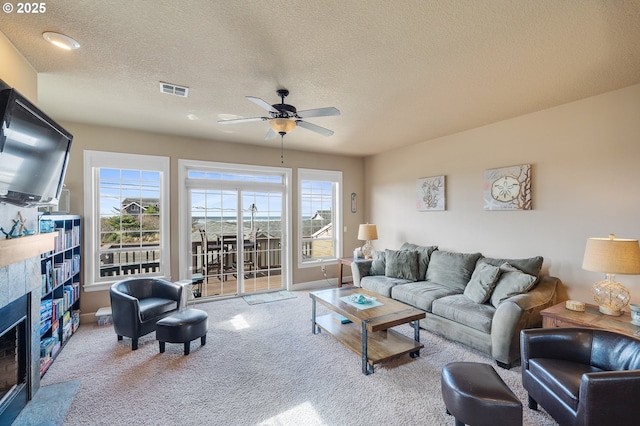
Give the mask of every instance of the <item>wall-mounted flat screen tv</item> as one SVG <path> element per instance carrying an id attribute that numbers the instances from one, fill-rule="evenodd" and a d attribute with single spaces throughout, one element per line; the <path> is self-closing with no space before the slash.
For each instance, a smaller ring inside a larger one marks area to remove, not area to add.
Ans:
<path id="1" fill-rule="evenodd" d="M 0 139 L 0 201 L 20 206 L 56 205 L 58 201 L 64 182 L 73 136 L 16 91 L 0 80 L 0 116 L 1 120 Z"/>

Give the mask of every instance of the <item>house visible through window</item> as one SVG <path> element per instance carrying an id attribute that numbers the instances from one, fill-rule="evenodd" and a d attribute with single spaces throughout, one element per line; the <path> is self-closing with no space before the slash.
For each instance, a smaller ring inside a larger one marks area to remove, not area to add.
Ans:
<path id="1" fill-rule="evenodd" d="M 298 219 L 299 237 L 298 263 L 299 267 L 315 265 L 328 261 L 334 261 L 341 256 L 342 249 L 341 244 L 342 214 L 340 202 L 341 198 L 342 172 L 303 169 L 299 169 L 298 174 L 299 196 L 299 215 Z"/>
<path id="2" fill-rule="evenodd" d="M 87 282 L 89 286 L 101 283 L 109 283 L 131 276 L 169 276 L 168 226 L 169 222 L 168 200 L 166 184 L 169 170 L 168 158 L 108 153 L 98 153 L 89 151 L 85 153 L 85 175 L 90 175 L 84 180 L 91 184 L 84 203 L 91 202 L 90 208 L 84 210 L 92 214 L 87 218 L 89 254 Z"/>

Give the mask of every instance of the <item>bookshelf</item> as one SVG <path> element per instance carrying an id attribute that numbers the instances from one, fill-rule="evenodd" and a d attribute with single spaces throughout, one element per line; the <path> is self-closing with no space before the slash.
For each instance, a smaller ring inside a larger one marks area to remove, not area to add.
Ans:
<path id="1" fill-rule="evenodd" d="M 66 343 L 79 326 L 79 314 L 81 267 L 81 217 L 77 215 L 50 215 L 44 214 L 39 219 L 40 233 L 54 235 L 54 250 L 41 254 L 41 291 L 40 314 L 40 375 L 44 375 Z"/>

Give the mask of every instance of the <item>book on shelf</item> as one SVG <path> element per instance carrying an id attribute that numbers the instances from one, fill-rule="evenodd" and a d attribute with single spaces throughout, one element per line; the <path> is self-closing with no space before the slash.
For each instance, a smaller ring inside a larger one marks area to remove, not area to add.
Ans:
<path id="1" fill-rule="evenodd" d="M 333 317 L 334 321 L 335 321 L 341 324 L 346 324 L 351 322 L 352 321 L 343 316 L 338 314 L 334 314 Z"/>

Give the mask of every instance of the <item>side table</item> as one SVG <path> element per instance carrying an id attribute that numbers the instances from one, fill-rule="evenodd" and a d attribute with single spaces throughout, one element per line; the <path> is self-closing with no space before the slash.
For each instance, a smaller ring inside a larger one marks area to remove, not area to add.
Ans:
<path id="1" fill-rule="evenodd" d="M 188 308 L 190 302 L 194 302 L 195 298 L 194 299 L 193 286 L 193 280 L 189 279 L 184 280 L 180 280 L 175 282 L 183 287 L 182 290 L 181 304 L 179 307 L 179 311 L 182 311 Z"/>
<path id="2" fill-rule="evenodd" d="M 338 283 L 338 287 L 342 287 L 343 281 L 342 282 L 343 274 L 343 266 L 351 267 L 351 265 L 353 262 L 353 257 L 344 257 L 338 259 L 338 275 L 337 279 Z"/>
<path id="3" fill-rule="evenodd" d="M 541 312 L 543 328 L 566 327 L 575 327 L 598 328 L 616 332 L 633 337 L 640 338 L 640 326 L 632 325 L 630 313 L 626 311 L 620 316 L 612 316 L 603 314 L 599 311 L 598 306 L 587 304 L 584 312 L 573 311 L 566 308 L 564 301 L 546 309 Z"/>

